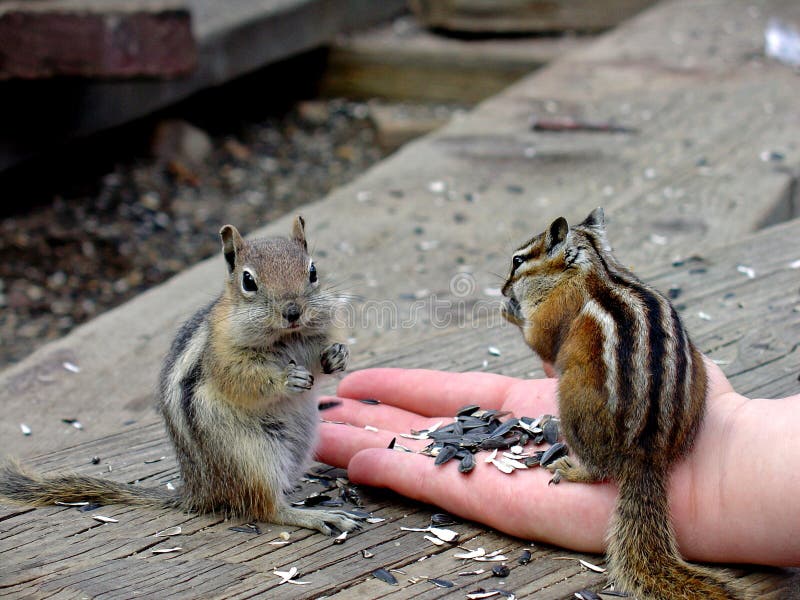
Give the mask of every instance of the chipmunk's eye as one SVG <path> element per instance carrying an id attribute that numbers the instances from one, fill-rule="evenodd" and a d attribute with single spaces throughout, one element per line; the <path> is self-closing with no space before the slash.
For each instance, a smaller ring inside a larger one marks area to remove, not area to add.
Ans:
<path id="1" fill-rule="evenodd" d="M 249 292 L 254 292 L 258 290 L 258 287 L 254 279 L 251 274 L 247 271 L 243 271 L 242 280 L 242 287 L 244 291 Z"/>
<path id="2" fill-rule="evenodd" d="M 515 270 L 525 262 L 524 258 L 521 256 L 514 256 L 512 260 L 512 269 Z"/>
<path id="3" fill-rule="evenodd" d="M 317 276 L 317 271 L 315 266 L 312 262 L 309 268 L 309 279 L 310 283 L 313 283 L 317 282 L 318 277 Z"/>

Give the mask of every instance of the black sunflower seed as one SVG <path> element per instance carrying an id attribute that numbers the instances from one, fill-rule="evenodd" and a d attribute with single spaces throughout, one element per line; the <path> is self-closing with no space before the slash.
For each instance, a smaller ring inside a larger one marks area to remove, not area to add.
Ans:
<path id="1" fill-rule="evenodd" d="M 461 459 L 458 469 L 461 473 L 467 473 L 473 470 L 475 466 L 475 461 L 473 455 L 470 453 L 466 453 Z"/>
<path id="2" fill-rule="evenodd" d="M 384 582 L 393 585 L 397 585 L 398 583 L 397 579 L 390 572 L 383 568 L 380 568 L 373 571 L 372 575 Z"/>
<path id="3" fill-rule="evenodd" d="M 526 549 L 522 552 L 521 556 L 517 559 L 518 564 L 523 565 L 527 565 L 530 561 L 532 556 L 530 551 Z"/>
<path id="4" fill-rule="evenodd" d="M 497 565 L 492 568 L 492 575 L 496 577 L 505 578 L 510 574 L 510 569 L 505 565 Z"/>
<path id="5" fill-rule="evenodd" d="M 462 407 L 456 412 L 456 416 L 459 417 L 466 416 L 470 416 L 481 408 L 477 405 L 467 405 Z"/>
<path id="6" fill-rule="evenodd" d="M 545 467 L 549 464 L 567 453 L 567 446 L 562 442 L 557 442 L 545 451 L 540 460 L 540 464 Z"/>
<path id="7" fill-rule="evenodd" d="M 437 465 L 441 465 L 454 458 L 458 451 L 457 446 L 447 445 L 442 448 L 437 456 L 436 456 L 434 464 Z"/>
<path id="8" fill-rule="evenodd" d="M 364 399 L 360 399 L 359 402 L 369 405 L 376 405 L 380 404 L 380 401 L 376 399 L 370 398 L 366 398 Z"/>
<path id="9" fill-rule="evenodd" d="M 550 445 L 554 444 L 558 441 L 559 433 L 559 428 L 558 421 L 551 419 L 542 425 L 544 438 Z"/>

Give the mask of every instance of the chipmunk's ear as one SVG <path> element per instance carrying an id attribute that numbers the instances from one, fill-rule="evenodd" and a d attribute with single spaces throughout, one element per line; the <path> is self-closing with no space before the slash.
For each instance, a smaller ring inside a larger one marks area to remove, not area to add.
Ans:
<path id="1" fill-rule="evenodd" d="M 307 244 L 305 236 L 305 222 L 302 216 L 298 215 L 294 221 L 292 232 L 292 239 L 296 241 L 302 245 L 305 250 L 307 250 Z"/>
<path id="2" fill-rule="evenodd" d="M 240 253 L 244 246 L 244 241 L 238 230 L 232 225 L 229 224 L 222 227 L 220 231 L 220 235 L 222 242 L 222 246 L 224 257 L 226 261 L 229 273 L 231 273 L 235 270 L 237 254 Z"/>
<path id="3" fill-rule="evenodd" d="M 565 241 L 569 232 L 569 227 L 565 217 L 560 217 L 551 224 L 546 233 L 545 246 L 546 251 L 549 252 L 554 248 Z"/>
<path id="4" fill-rule="evenodd" d="M 606 234 L 604 211 L 600 206 L 591 212 L 581 224 L 581 227 L 588 229 L 600 240 L 602 248 L 609 251 L 611 250 Z"/>

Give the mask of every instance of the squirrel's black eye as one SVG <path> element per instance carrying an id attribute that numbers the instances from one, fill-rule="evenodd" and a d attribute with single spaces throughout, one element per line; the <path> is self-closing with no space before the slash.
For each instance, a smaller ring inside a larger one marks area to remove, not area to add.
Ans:
<path id="1" fill-rule="evenodd" d="M 309 268 L 309 279 L 310 283 L 315 283 L 317 280 L 317 271 L 315 266 L 312 262 Z"/>
<path id="2" fill-rule="evenodd" d="M 515 270 L 525 262 L 523 257 L 521 256 L 514 256 L 512 260 L 512 268 Z"/>
<path id="3" fill-rule="evenodd" d="M 258 290 L 258 286 L 252 276 L 248 271 L 243 271 L 242 280 L 242 287 L 244 291 L 250 292 L 254 292 Z"/>

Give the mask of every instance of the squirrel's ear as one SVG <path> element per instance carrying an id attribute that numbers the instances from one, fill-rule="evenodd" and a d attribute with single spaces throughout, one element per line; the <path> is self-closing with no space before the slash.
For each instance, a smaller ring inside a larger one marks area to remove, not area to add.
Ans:
<path id="1" fill-rule="evenodd" d="M 232 225 L 229 224 L 222 227 L 220 231 L 220 235 L 222 242 L 223 253 L 227 264 L 229 273 L 233 272 L 235 268 L 237 255 L 244 246 L 244 241 L 238 230 Z"/>
<path id="2" fill-rule="evenodd" d="M 548 252 L 565 241 L 569 232 L 569 227 L 565 217 L 559 217 L 549 226 L 546 236 L 546 251 Z"/>
<path id="3" fill-rule="evenodd" d="M 305 222 L 302 216 L 298 215 L 294 221 L 292 232 L 292 239 L 296 241 L 301 244 L 303 248 L 307 250 L 307 244 L 305 236 Z"/>

